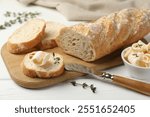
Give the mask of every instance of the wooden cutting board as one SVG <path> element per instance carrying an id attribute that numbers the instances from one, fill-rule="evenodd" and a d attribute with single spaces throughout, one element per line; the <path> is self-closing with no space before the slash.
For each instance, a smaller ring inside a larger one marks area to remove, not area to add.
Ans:
<path id="1" fill-rule="evenodd" d="M 49 86 L 57 84 L 64 81 L 79 77 L 80 76 L 84 75 L 84 74 L 76 72 L 65 71 L 64 74 L 58 77 L 54 78 L 47 79 L 33 78 L 28 77 L 24 75 L 20 66 L 21 61 L 22 63 L 23 57 L 26 55 L 18 55 L 12 54 L 7 51 L 6 44 L 2 47 L 1 52 L 1 54 L 10 75 L 12 79 L 13 80 L 19 85 L 26 88 L 40 88 Z M 64 63 L 66 64 L 71 63 L 75 63 L 80 64 L 86 66 L 90 68 L 93 68 L 97 70 L 102 70 L 116 66 L 122 64 L 122 62 L 120 56 L 120 51 L 118 51 L 110 55 L 98 60 L 97 61 L 88 63 L 81 60 L 72 56 L 70 56 L 66 54 L 63 53 L 61 49 L 57 47 L 57 48 L 46 50 L 48 52 L 56 52 L 62 55 L 64 59 Z"/>

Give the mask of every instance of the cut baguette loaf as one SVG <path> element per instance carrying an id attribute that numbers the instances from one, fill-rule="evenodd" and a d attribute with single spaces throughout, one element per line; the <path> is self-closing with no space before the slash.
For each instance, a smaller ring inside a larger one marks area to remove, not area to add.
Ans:
<path id="1" fill-rule="evenodd" d="M 23 53 L 31 49 L 37 45 L 39 43 L 40 43 L 43 38 L 44 34 L 45 26 L 45 21 L 40 19 L 33 19 L 29 21 L 28 21 L 22 26 L 13 33 L 9 38 L 7 44 L 7 48 L 9 52 L 14 53 Z"/>
<path id="2" fill-rule="evenodd" d="M 107 16 L 105 16 L 99 19 L 92 23 L 87 23 L 75 25 L 71 27 L 67 27 L 62 29 L 59 36 L 56 38 L 58 38 L 57 43 L 64 51 L 64 52 L 82 59 L 85 61 L 93 61 L 98 59 L 126 45 L 128 45 L 142 38 L 147 34 L 150 32 L 150 10 L 144 9 L 128 8 L 130 9 L 125 9 L 118 12 L 113 13 Z"/>
<path id="3" fill-rule="evenodd" d="M 61 29 L 65 27 L 64 25 L 59 23 L 53 22 L 46 22 L 45 35 L 44 39 L 37 45 L 37 48 L 41 50 L 50 49 L 56 47 L 57 45 L 55 41 L 57 36 L 58 36 Z"/>
<path id="4" fill-rule="evenodd" d="M 28 53 L 24 58 L 22 63 L 21 64 L 23 72 L 26 76 L 33 77 L 33 78 L 37 77 L 42 78 L 50 78 L 55 77 L 61 75 L 64 71 L 64 65 L 62 56 L 56 53 L 51 53 L 40 51 L 35 51 L 31 53 Z"/>

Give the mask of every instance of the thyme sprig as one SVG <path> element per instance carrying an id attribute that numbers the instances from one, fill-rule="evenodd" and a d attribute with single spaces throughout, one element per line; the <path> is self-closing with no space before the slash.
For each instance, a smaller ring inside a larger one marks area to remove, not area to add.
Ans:
<path id="1" fill-rule="evenodd" d="M 53 58 L 55 62 L 53 63 L 55 64 L 59 64 L 60 62 L 60 57 L 56 57 L 54 52 L 51 54 L 53 54 Z"/>
<path id="2" fill-rule="evenodd" d="M 70 83 L 74 86 L 78 86 L 76 85 L 82 86 L 83 89 L 90 88 L 93 93 L 96 93 L 96 88 L 93 84 L 89 85 L 86 83 L 78 83 L 75 81 L 71 81 Z"/>
<path id="3" fill-rule="evenodd" d="M 7 21 L 6 21 L 2 24 L 0 24 L 0 30 L 3 30 L 7 28 L 12 26 L 13 25 L 17 23 L 21 23 L 20 24 L 29 20 L 30 19 L 37 17 L 37 16 L 41 14 L 38 12 L 13 12 L 7 11 L 3 14 L 4 16 L 5 18 L 6 16 Z"/>

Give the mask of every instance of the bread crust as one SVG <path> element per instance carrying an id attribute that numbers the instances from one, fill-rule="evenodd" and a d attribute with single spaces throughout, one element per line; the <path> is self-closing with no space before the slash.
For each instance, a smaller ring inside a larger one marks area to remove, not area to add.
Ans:
<path id="1" fill-rule="evenodd" d="M 29 67 L 27 66 L 25 60 L 26 62 L 28 58 L 29 59 L 29 55 L 30 53 L 26 55 L 23 60 L 21 64 L 21 68 L 24 74 L 25 75 L 29 77 L 36 78 L 51 78 L 59 76 L 64 73 L 64 64 L 60 64 L 62 65 L 58 68 L 60 69 L 49 71 L 42 71 L 38 70 L 35 68 Z M 27 62 L 31 63 L 29 61 Z"/>
<path id="2" fill-rule="evenodd" d="M 43 38 L 45 33 L 45 29 L 46 25 L 45 26 L 45 21 L 40 19 L 36 19 L 39 21 L 43 22 L 43 24 L 42 28 L 41 28 L 39 33 L 35 35 L 33 39 L 29 41 L 21 43 L 12 43 L 9 39 L 16 33 L 18 32 L 14 32 L 10 37 L 7 42 L 7 50 L 11 53 L 18 54 L 28 52 L 28 50 L 29 50 L 33 48 L 39 43 L 40 43 Z M 24 26 L 20 27 L 23 28 L 23 27 Z M 25 23 L 24 25 L 26 25 Z M 32 34 L 32 31 L 31 32 Z"/>
<path id="3" fill-rule="evenodd" d="M 130 9 L 125 9 L 115 13 L 113 13 L 107 16 L 105 16 L 99 19 L 94 22 L 90 23 L 78 24 L 70 27 L 64 28 L 61 31 L 57 41 L 59 47 L 60 47 L 67 53 L 82 59 L 85 61 L 94 61 L 115 51 L 116 50 L 133 43 L 141 39 L 150 32 L 150 10 L 144 9 L 128 8 Z M 73 47 L 70 43 L 74 44 L 73 40 L 75 38 L 79 39 L 78 44 L 77 42 L 73 49 Z M 82 44 L 87 45 L 85 49 L 80 47 L 82 47 Z M 68 44 L 69 45 L 71 46 L 69 48 Z M 80 54 L 77 53 L 81 52 L 80 53 Z M 85 40 L 87 41 L 82 41 Z"/>
<path id="4" fill-rule="evenodd" d="M 42 50 L 51 49 L 57 47 L 57 44 L 55 40 L 56 39 L 46 40 L 43 39 L 36 47 L 37 49 Z"/>

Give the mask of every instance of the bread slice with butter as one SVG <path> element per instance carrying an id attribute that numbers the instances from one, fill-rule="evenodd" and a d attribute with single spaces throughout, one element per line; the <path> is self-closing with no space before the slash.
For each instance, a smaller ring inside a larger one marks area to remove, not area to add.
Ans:
<path id="1" fill-rule="evenodd" d="M 23 72 L 25 75 L 30 77 L 37 78 L 35 77 L 44 78 L 49 78 L 56 77 L 62 74 L 63 74 L 64 70 L 64 67 L 63 58 L 60 54 L 54 53 L 50 53 L 42 51 L 35 51 L 31 53 L 29 53 L 26 55 L 25 56 L 22 63 L 21 64 Z"/>
<path id="2" fill-rule="evenodd" d="M 41 40 L 41 44 L 40 42 L 36 47 L 41 50 L 50 49 L 56 47 L 57 47 L 57 45 L 55 41 L 57 36 L 58 36 L 61 29 L 65 27 L 65 25 L 59 23 L 53 22 L 49 22 L 51 21 L 47 22 L 46 21 L 45 35 L 42 41 Z"/>
<path id="3" fill-rule="evenodd" d="M 9 38 L 7 42 L 7 48 L 9 52 L 14 53 L 19 53 L 17 54 L 23 53 L 27 51 L 32 49 L 33 48 L 42 41 L 44 35 L 46 24 L 44 20 L 38 19 L 33 19 L 29 21 L 28 21 L 22 26 L 15 31 Z"/>

